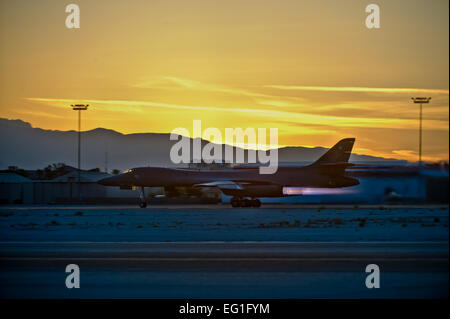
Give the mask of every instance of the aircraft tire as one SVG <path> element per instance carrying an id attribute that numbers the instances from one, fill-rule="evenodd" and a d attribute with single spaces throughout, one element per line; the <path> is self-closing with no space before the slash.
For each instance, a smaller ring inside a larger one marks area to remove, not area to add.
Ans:
<path id="1" fill-rule="evenodd" d="M 248 199 L 243 199 L 241 202 L 241 206 L 244 207 L 251 207 L 252 205 L 252 201 Z"/>
<path id="2" fill-rule="evenodd" d="M 147 207 L 147 203 L 145 202 L 141 202 L 139 205 L 140 208 L 146 208 Z"/>
<path id="3" fill-rule="evenodd" d="M 260 207 L 261 205 L 261 201 L 258 199 L 254 199 L 250 202 L 253 202 L 251 203 L 252 205 L 250 206 L 256 207 Z"/>
<path id="4" fill-rule="evenodd" d="M 236 198 L 232 198 L 230 202 L 232 207 L 237 208 L 235 207 L 239 207 L 241 206 L 241 202 L 240 200 Z"/>

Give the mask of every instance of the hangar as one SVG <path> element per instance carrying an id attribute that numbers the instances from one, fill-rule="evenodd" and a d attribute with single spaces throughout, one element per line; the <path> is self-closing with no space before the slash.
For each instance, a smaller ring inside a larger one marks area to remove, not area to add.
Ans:
<path id="1" fill-rule="evenodd" d="M 420 168 L 416 166 L 384 166 L 358 165 L 349 170 L 349 175 L 360 180 L 360 185 L 350 188 L 348 192 L 333 192 L 310 190 L 302 190 L 307 195 L 282 198 L 264 199 L 265 202 L 326 204 L 331 203 L 359 204 L 408 203 L 448 203 L 449 179 L 448 166 L 443 168 L 438 166 Z M 79 203 L 78 196 L 78 189 L 80 185 L 83 203 L 134 204 L 139 202 L 139 190 L 127 189 L 121 189 L 117 187 L 106 187 L 97 183 L 98 180 L 111 175 L 103 172 L 80 171 L 81 184 L 78 183 L 78 170 L 71 170 L 66 174 L 50 180 L 33 179 L 24 177 L 13 171 L 6 171 L 0 172 L 0 204 L 37 204 L 60 203 Z M 165 192 L 160 187 L 146 188 L 146 193 L 153 197 L 149 202 L 162 203 L 206 203 L 229 202 L 229 196 L 221 195 L 210 190 L 203 193 L 202 200 L 189 198 L 175 198 L 171 200 L 154 197 Z"/>

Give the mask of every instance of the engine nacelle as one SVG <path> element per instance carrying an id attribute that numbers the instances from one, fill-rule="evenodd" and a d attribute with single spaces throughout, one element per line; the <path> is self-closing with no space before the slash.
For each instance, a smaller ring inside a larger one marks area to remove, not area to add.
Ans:
<path id="1" fill-rule="evenodd" d="M 243 189 L 221 189 L 224 194 L 226 195 L 240 197 L 280 197 L 284 196 L 282 187 L 277 185 L 250 185 L 248 186 L 244 186 Z"/>
<path id="2" fill-rule="evenodd" d="M 129 185 L 122 185 L 118 187 L 120 188 L 118 189 L 127 190 L 133 190 L 133 186 Z"/>

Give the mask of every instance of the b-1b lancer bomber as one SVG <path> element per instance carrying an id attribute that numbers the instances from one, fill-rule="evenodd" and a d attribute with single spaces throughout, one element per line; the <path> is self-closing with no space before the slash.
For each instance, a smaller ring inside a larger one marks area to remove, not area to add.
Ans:
<path id="1" fill-rule="evenodd" d="M 145 167 L 133 168 L 121 174 L 103 179 L 97 183 L 107 186 L 118 186 L 124 188 L 139 187 L 141 191 L 141 197 L 140 207 L 144 209 L 147 205 L 144 187 L 163 187 L 168 190 L 177 187 L 216 187 L 226 195 L 232 196 L 231 203 L 232 207 L 260 207 L 262 202 L 257 198 L 266 197 L 277 197 L 290 196 L 289 192 L 283 192 L 283 188 L 290 187 L 329 188 L 339 188 L 352 186 L 360 184 L 358 180 L 347 176 L 346 167 L 353 165 L 348 162 L 355 140 L 354 138 L 344 138 L 330 149 L 316 161 L 309 165 L 301 167 L 279 167 L 274 174 L 260 174 L 258 167 L 250 167 L 246 166 L 216 170 L 196 170 L 180 168 Z M 297 193 L 294 195 L 302 195 Z"/>

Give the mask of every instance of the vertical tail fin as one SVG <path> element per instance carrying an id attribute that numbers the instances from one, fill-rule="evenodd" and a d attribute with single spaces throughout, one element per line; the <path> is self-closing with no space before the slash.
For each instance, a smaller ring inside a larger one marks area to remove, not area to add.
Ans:
<path id="1" fill-rule="evenodd" d="M 356 138 L 346 138 L 341 140 L 330 149 L 315 162 L 312 164 L 313 166 L 322 165 L 339 165 L 337 164 L 343 165 L 347 164 Z"/>

